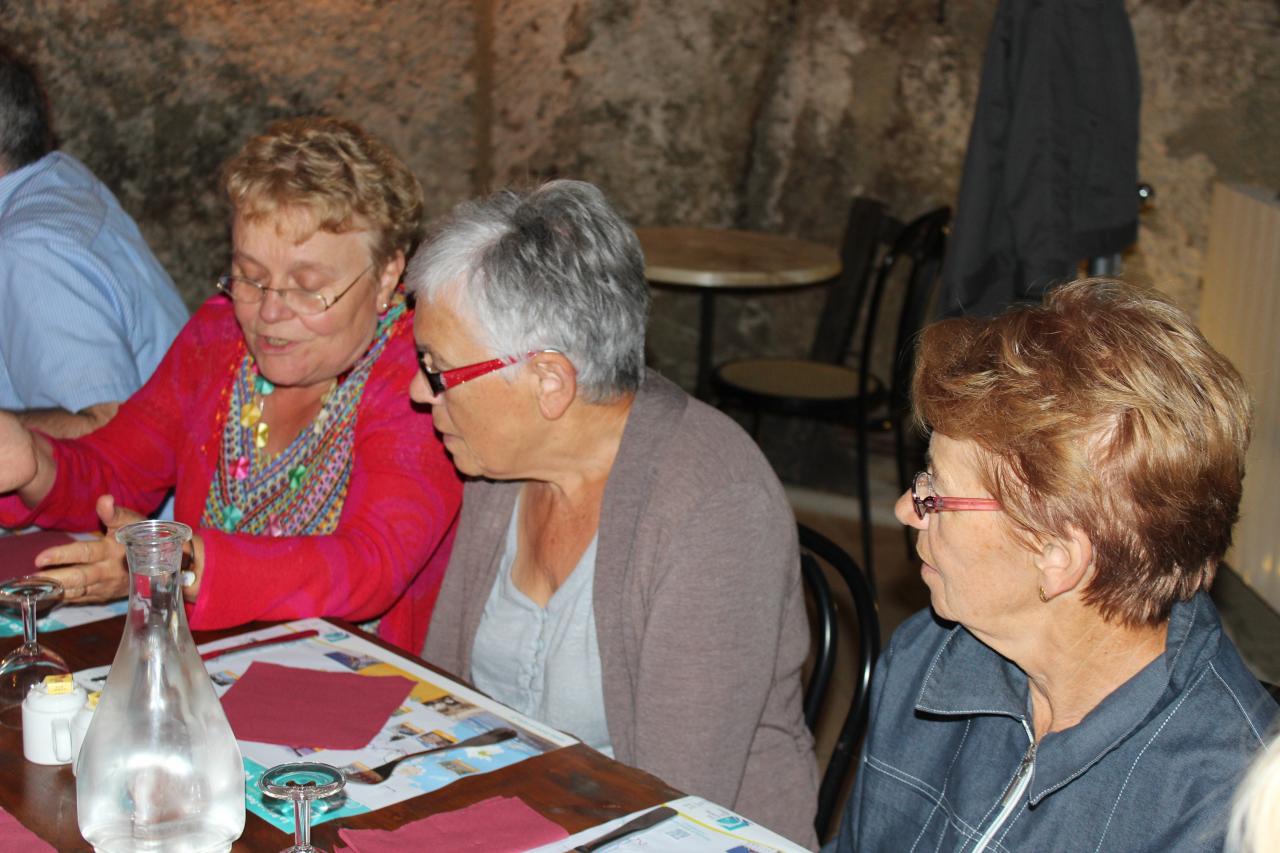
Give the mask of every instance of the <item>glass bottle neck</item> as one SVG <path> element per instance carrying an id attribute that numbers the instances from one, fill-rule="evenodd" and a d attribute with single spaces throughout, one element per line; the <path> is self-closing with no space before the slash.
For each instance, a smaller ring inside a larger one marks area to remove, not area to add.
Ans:
<path id="1" fill-rule="evenodd" d="M 182 608 L 180 573 L 176 569 L 147 574 L 136 571 L 130 571 L 129 615 L 128 620 L 131 630 L 135 631 L 159 628 L 172 635 L 176 631 L 185 612 Z"/>

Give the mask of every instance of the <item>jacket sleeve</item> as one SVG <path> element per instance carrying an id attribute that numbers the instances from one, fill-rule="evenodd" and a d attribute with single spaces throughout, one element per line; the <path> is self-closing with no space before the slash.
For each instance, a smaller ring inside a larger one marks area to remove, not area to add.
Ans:
<path id="1" fill-rule="evenodd" d="M 383 614 L 400 598 L 447 538 L 460 506 L 461 484 L 434 431 L 430 415 L 413 408 L 406 393 L 414 359 L 407 341 L 394 341 L 382 358 L 395 360 L 381 380 L 376 369 L 360 402 L 349 485 L 338 527 L 332 535 L 275 537 L 234 534 L 202 528 L 205 558 L 200 594 L 190 613 L 192 628 L 212 630 L 254 620 L 280 620 L 324 615 L 363 621 Z"/>
<path id="2" fill-rule="evenodd" d="M 662 574 L 649 599 L 636 685 L 635 763 L 680 789 L 729 805 L 736 801 L 758 724 L 774 681 L 782 627 L 790 597 L 800 594 L 796 532 L 789 512 L 781 514 L 757 484 L 736 483 L 676 513 L 660 558 Z"/>

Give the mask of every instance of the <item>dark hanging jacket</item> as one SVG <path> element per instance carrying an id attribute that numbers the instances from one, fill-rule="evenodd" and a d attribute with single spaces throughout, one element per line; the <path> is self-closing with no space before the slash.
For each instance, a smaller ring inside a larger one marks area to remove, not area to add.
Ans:
<path id="1" fill-rule="evenodd" d="M 954 224 L 944 268 L 944 311 L 948 314 L 992 314 L 1017 301 L 1038 301 L 1049 286 L 1074 277 L 1082 259 L 1119 253 L 1134 242 L 1137 232 L 1137 159 L 1140 83 L 1135 43 L 1123 0 L 1001 0 L 988 42 Z"/>

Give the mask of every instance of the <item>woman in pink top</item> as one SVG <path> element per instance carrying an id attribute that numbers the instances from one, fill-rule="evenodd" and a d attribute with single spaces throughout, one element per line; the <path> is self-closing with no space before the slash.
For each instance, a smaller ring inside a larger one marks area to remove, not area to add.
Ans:
<path id="1" fill-rule="evenodd" d="M 186 594 L 193 628 L 220 628 L 247 622 L 327 615 L 359 620 L 380 618 L 379 634 L 413 651 L 421 647 L 447 559 L 462 488 L 425 412 L 410 406 L 404 393 L 416 370 L 411 315 L 399 286 L 406 259 L 419 240 L 423 193 L 413 174 L 383 144 L 350 122 L 310 117 L 277 123 L 245 146 L 224 168 L 223 183 L 232 212 L 232 258 L 217 294 L 197 310 L 153 376 L 104 427 L 79 440 L 61 441 L 28 431 L 6 413 L 0 419 L 0 524 L 84 530 L 106 527 L 106 538 L 48 549 L 36 561 L 63 584 L 69 602 L 100 602 L 128 592 L 122 550 L 110 533 L 156 507 L 170 487 L 175 489 L 175 517 L 195 528 Z"/>

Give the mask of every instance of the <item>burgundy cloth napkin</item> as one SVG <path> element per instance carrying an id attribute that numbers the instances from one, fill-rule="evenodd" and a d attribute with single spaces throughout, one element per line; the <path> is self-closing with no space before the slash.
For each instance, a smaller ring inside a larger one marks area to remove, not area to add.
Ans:
<path id="1" fill-rule="evenodd" d="M 435 853 L 517 853 L 568 837 L 568 831 L 539 814 L 518 798 L 500 796 L 484 800 L 458 810 L 434 815 L 405 825 L 393 831 L 339 829 L 338 833 L 350 853 L 417 853 L 428 850 Z"/>
<path id="2" fill-rule="evenodd" d="M 57 853 L 56 849 L 44 841 L 28 829 L 8 812 L 0 807 L 0 850 L 7 851 L 22 851 L 22 853 Z"/>
<path id="3" fill-rule="evenodd" d="M 352 673 L 311 670 L 255 661 L 221 698 L 222 705 L 237 739 L 242 740 L 316 749 L 360 749 L 368 744 L 408 696 L 416 682 L 402 676 L 369 676 Z"/>
<path id="4" fill-rule="evenodd" d="M 75 541 L 69 534 L 59 531 L 38 531 L 32 533 L 0 536 L 0 582 L 41 571 L 34 566 L 34 558 L 45 549 Z"/>

